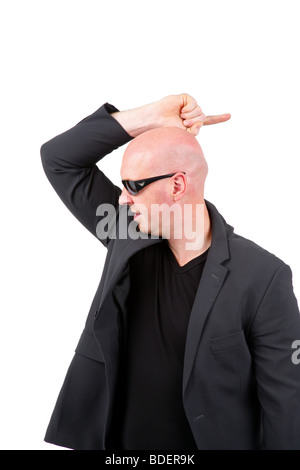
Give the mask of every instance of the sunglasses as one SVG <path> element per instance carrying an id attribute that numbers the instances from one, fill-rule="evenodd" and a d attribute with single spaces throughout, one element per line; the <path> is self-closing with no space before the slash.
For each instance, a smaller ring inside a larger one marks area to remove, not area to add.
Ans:
<path id="1" fill-rule="evenodd" d="M 126 189 L 131 195 L 135 195 L 142 189 L 148 185 L 158 180 L 174 176 L 177 173 L 172 173 L 174 174 L 169 174 L 153 177 L 140 180 L 134 180 L 136 181 L 130 180 L 122 180 L 122 183 Z M 187 173 L 183 172 L 181 172 L 185 174 Z"/>

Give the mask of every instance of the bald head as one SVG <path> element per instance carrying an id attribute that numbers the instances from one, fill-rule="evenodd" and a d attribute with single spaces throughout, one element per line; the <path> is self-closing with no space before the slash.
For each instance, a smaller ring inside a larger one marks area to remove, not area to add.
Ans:
<path id="1" fill-rule="evenodd" d="M 195 136 L 182 129 L 170 127 L 153 129 L 141 134 L 131 141 L 127 147 L 123 156 L 122 167 L 122 178 L 138 179 L 177 172 L 186 172 L 190 192 L 203 195 L 204 185 L 208 170 L 207 164 L 200 146 Z"/>

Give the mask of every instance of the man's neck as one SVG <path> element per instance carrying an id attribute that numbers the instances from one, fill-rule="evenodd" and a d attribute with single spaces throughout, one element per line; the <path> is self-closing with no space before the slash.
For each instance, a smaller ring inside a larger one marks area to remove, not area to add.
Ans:
<path id="1" fill-rule="evenodd" d="M 204 208 L 202 220 L 198 226 L 196 230 L 197 234 L 197 238 L 191 239 L 184 236 L 185 232 L 183 230 L 183 235 L 180 239 L 172 238 L 167 240 L 170 248 L 172 251 L 179 265 L 183 266 L 193 259 L 205 252 L 209 248 L 211 244 L 212 236 L 211 224 L 209 214 L 207 208 L 204 203 Z"/>

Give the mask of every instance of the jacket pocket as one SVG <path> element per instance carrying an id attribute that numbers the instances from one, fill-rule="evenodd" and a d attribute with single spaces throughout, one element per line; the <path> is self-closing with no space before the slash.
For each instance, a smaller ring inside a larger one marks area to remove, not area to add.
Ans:
<path id="1" fill-rule="evenodd" d="M 213 338 L 210 341 L 210 345 L 212 353 L 216 353 L 240 347 L 245 341 L 244 333 L 243 330 L 239 331 L 239 332 L 221 337 Z"/>
<path id="2" fill-rule="evenodd" d="M 105 362 L 105 361 L 102 350 L 100 348 L 92 332 L 87 331 L 89 330 L 84 329 L 82 333 L 76 348 L 75 351 L 76 353 L 89 358 L 95 360 L 99 362 Z"/>

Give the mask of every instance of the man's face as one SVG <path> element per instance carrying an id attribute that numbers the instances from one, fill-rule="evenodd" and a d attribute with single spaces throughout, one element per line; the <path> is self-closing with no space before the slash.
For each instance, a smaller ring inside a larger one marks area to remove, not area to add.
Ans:
<path id="1" fill-rule="evenodd" d="M 135 195 L 131 195 L 124 186 L 119 199 L 119 204 L 124 205 L 129 205 L 131 212 L 135 214 L 134 219 L 138 224 L 140 231 L 146 234 L 151 234 L 155 236 L 161 236 L 168 233 L 170 222 L 168 215 L 168 207 L 175 202 L 171 199 L 172 182 L 172 178 L 167 178 L 153 182 L 141 190 Z M 148 177 L 159 176 L 156 171 L 155 175 L 145 171 L 134 171 L 122 166 L 121 171 L 121 179 L 139 180 Z"/>

